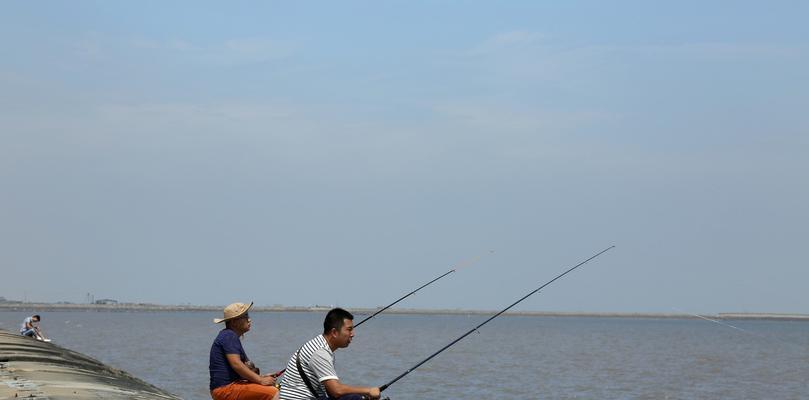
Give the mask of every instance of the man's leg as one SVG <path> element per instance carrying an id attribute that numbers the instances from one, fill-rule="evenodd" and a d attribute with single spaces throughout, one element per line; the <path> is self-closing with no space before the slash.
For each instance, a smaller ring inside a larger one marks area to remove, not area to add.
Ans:
<path id="1" fill-rule="evenodd" d="M 230 391 L 230 396 L 227 397 L 227 400 L 272 400 L 274 396 L 278 393 L 278 389 L 273 386 L 265 386 L 253 383 L 241 382 L 236 382 L 229 385 Z"/>
<path id="2" fill-rule="evenodd" d="M 36 335 L 36 331 L 33 329 L 29 329 L 22 332 L 20 333 L 24 336 L 33 337 Z"/>
<path id="3" fill-rule="evenodd" d="M 365 400 L 369 399 L 365 396 L 360 394 L 349 394 L 342 396 L 335 400 Z"/>

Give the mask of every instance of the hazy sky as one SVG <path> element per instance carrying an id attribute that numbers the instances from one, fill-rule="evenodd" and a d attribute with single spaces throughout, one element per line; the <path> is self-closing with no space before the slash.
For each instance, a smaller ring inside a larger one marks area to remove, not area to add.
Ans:
<path id="1" fill-rule="evenodd" d="M 388 303 L 462 261 L 496 250 L 403 303 L 402 307 L 500 309 L 572 265 L 613 244 L 617 247 L 519 305 L 522 310 L 659 312 L 809 312 L 807 247 L 809 234 L 809 2 L 733 1 L 402 2 L 3 2 L 0 21 L 0 297 L 33 301 L 84 301 L 86 293 L 131 302 L 217 304 L 254 300 L 257 304 L 375 306 Z"/>

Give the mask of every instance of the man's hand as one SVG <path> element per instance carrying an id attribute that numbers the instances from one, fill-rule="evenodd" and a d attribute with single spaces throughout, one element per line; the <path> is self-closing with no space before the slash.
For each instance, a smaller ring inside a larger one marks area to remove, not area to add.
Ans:
<path id="1" fill-rule="evenodd" d="M 269 375 L 264 375 L 260 377 L 259 384 L 263 385 L 264 386 L 274 386 L 276 382 L 276 380 L 272 375 L 268 374 Z"/>
<path id="2" fill-rule="evenodd" d="M 369 397 L 372 399 L 379 399 L 381 395 L 380 391 L 378 387 L 373 387 L 369 392 Z"/>

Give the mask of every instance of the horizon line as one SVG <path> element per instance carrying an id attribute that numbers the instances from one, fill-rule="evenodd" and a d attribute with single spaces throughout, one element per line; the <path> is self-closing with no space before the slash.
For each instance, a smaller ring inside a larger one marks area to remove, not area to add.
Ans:
<path id="1" fill-rule="evenodd" d="M 705 313 L 701 314 L 684 312 L 634 312 L 620 311 L 616 312 L 572 311 L 525 310 L 523 311 L 507 311 L 504 315 L 521 316 L 595 317 L 632 318 L 654 318 L 695 319 L 705 316 L 727 319 L 761 319 L 794 320 L 809 321 L 809 314 L 772 312 L 733 312 Z M 0 302 L 0 310 L 41 309 L 59 311 L 82 310 L 121 311 L 220 311 L 225 307 L 221 305 L 194 305 L 188 304 L 182 305 L 176 304 L 170 305 L 150 303 L 121 303 L 117 302 L 107 303 L 32 302 L 11 301 Z M 452 315 L 486 315 L 498 312 L 500 310 L 472 309 L 456 308 L 452 309 L 412 308 L 391 308 L 385 311 L 391 314 Z M 261 305 L 253 305 L 252 310 L 259 312 L 323 312 L 335 307 L 334 305 L 290 306 L 276 304 L 271 306 Z M 346 307 L 358 314 L 368 314 L 377 311 L 381 307 Z"/>

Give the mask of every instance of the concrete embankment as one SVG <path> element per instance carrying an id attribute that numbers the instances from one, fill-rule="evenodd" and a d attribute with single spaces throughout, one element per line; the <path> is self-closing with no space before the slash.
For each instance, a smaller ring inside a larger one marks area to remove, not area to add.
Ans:
<path id="1" fill-rule="evenodd" d="M 52 343 L 45 343 L 0 329 L 0 399 L 13 399 L 17 398 L 38 399 L 134 399 L 152 400 L 180 398 L 149 384 L 122 371 L 108 366 L 90 357 L 61 347 Z"/>

